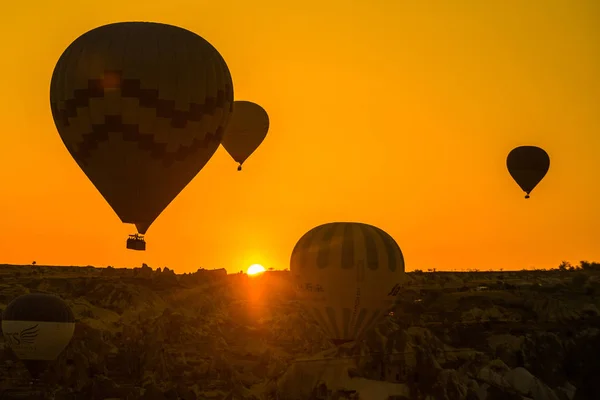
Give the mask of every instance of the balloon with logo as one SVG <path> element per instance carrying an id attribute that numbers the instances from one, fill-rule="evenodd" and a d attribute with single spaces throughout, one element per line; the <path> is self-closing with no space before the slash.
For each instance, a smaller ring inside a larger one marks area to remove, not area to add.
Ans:
<path id="1" fill-rule="evenodd" d="M 302 236 L 293 249 L 290 262 L 290 270 L 298 287 L 299 300 L 303 307 L 326 332 L 333 343 L 337 345 L 357 340 L 388 313 L 400 288 L 406 283 L 405 267 L 403 255 L 397 243 L 389 234 L 374 226 L 362 223 L 348 222 L 334 222 L 315 227 Z"/>
<path id="2" fill-rule="evenodd" d="M 521 146 L 512 150 L 507 157 L 507 168 L 510 174 L 523 191 L 526 193 L 525 199 L 530 198 L 530 193 L 539 183 L 545 176 L 549 169 L 550 163 L 550 159 L 545 150 L 535 146 Z"/>
<path id="3" fill-rule="evenodd" d="M 269 129 L 269 118 L 267 112 L 258 104 L 248 101 L 235 101 L 233 114 L 227 128 L 222 141 L 222 145 L 234 160 L 239 164 L 238 171 L 241 171 L 242 165 L 257 148 L 258 148 L 265 138 Z"/>
<path id="4" fill-rule="evenodd" d="M 138 232 L 133 239 L 140 239 L 159 215 L 198 173 L 217 150 L 233 109 L 233 83 L 227 64 L 217 50 L 207 41 L 198 35 L 180 27 L 150 22 L 120 22 L 97 27 L 78 37 L 61 55 L 54 69 L 50 87 L 50 104 L 55 125 L 68 151 L 123 223 L 135 224 Z M 145 243 L 128 242 L 128 249 L 145 250 Z"/>
<path id="5" fill-rule="evenodd" d="M 18 297 L 10 302 L 2 314 L 2 330 L 5 343 L 26 366 L 32 378 L 38 379 L 45 370 L 51 361 L 55 360 L 69 343 L 74 333 L 75 323 L 74 316 L 69 306 L 59 297 L 54 295 L 38 293 L 30 293 Z"/>

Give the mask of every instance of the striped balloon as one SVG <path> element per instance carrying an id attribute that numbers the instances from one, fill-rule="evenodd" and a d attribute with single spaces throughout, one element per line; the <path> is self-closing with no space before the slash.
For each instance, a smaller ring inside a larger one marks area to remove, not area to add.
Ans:
<path id="1" fill-rule="evenodd" d="M 306 310 L 324 329 L 335 344 L 340 344 L 358 339 L 386 314 L 400 288 L 406 281 L 404 258 L 398 245 L 391 236 L 379 228 L 362 223 L 344 222 L 337 222 L 321 225 L 314 228 L 301 237 L 293 250 L 290 263 L 290 270 L 296 282 L 301 302 Z"/>

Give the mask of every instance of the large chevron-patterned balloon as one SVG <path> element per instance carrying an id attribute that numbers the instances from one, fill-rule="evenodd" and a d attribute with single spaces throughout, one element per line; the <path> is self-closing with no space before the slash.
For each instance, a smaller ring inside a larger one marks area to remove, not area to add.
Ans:
<path id="1" fill-rule="evenodd" d="M 121 22 L 98 27 L 77 38 L 64 52 L 57 63 L 51 80 L 50 101 L 53 118 L 59 133 L 70 154 L 123 222 L 135 224 L 139 233 L 144 234 L 156 218 L 208 162 L 218 147 L 232 112 L 233 98 L 233 83 L 226 62 L 211 44 L 193 32 L 170 25 L 146 22 Z"/>
<path id="2" fill-rule="evenodd" d="M 293 250 L 290 263 L 290 270 L 297 284 L 300 303 L 329 336 L 334 343 L 339 344 L 358 339 L 384 316 L 392 305 L 399 289 L 407 282 L 406 278 L 403 254 L 394 239 L 381 229 L 367 224 L 348 222 L 336 222 L 317 226 L 302 236 Z"/>

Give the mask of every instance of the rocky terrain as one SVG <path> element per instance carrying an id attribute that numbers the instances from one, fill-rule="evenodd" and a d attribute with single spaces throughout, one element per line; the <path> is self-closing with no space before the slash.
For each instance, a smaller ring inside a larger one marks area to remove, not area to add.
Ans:
<path id="1" fill-rule="evenodd" d="M 333 347 L 316 324 L 308 319 L 297 304 L 288 271 L 274 271 L 251 277 L 244 274 L 227 275 L 224 270 L 201 270 L 192 274 L 177 275 L 167 268 L 154 270 L 149 267 L 126 269 L 84 267 L 0 266 L 0 311 L 17 295 L 32 292 L 57 293 L 70 304 L 78 322 L 72 342 L 46 372 L 38 389 L 29 386 L 28 373 L 8 348 L 0 348 L 0 398 L 33 398 L 37 390 L 54 399 L 186 399 L 236 400 L 353 399 L 378 400 L 422 399 L 440 400 L 451 399 L 485 400 L 518 399 L 555 400 L 600 399 L 600 388 L 596 382 L 600 371 L 600 264 L 584 263 L 576 267 L 565 264 L 551 271 L 487 272 L 411 272 L 412 284 L 397 296 L 397 302 L 388 316 L 359 343 Z"/>

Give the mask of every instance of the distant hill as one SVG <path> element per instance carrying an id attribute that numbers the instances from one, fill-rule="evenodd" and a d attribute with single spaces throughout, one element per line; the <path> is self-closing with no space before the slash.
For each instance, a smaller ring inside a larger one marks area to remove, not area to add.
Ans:
<path id="1" fill-rule="evenodd" d="M 0 311 L 18 295 L 30 292 L 57 293 L 69 303 L 77 318 L 75 337 L 43 377 L 44 384 L 55 392 L 55 399 L 73 399 L 73 392 L 86 399 L 409 399 L 600 399 L 595 377 L 600 370 L 600 296 L 600 271 L 590 262 L 585 268 L 564 266 L 552 271 L 412 272 L 413 284 L 398 295 L 389 315 L 360 342 L 333 347 L 319 327 L 308 318 L 296 300 L 290 272 L 272 270 L 251 278 L 245 274 L 228 274 L 222 269 L 176 274 L 168 268 L 109 268 L 0 265 Z M 0 390 L 27 385 L 27 372 L 9 349 L 0 352 Z"/>

